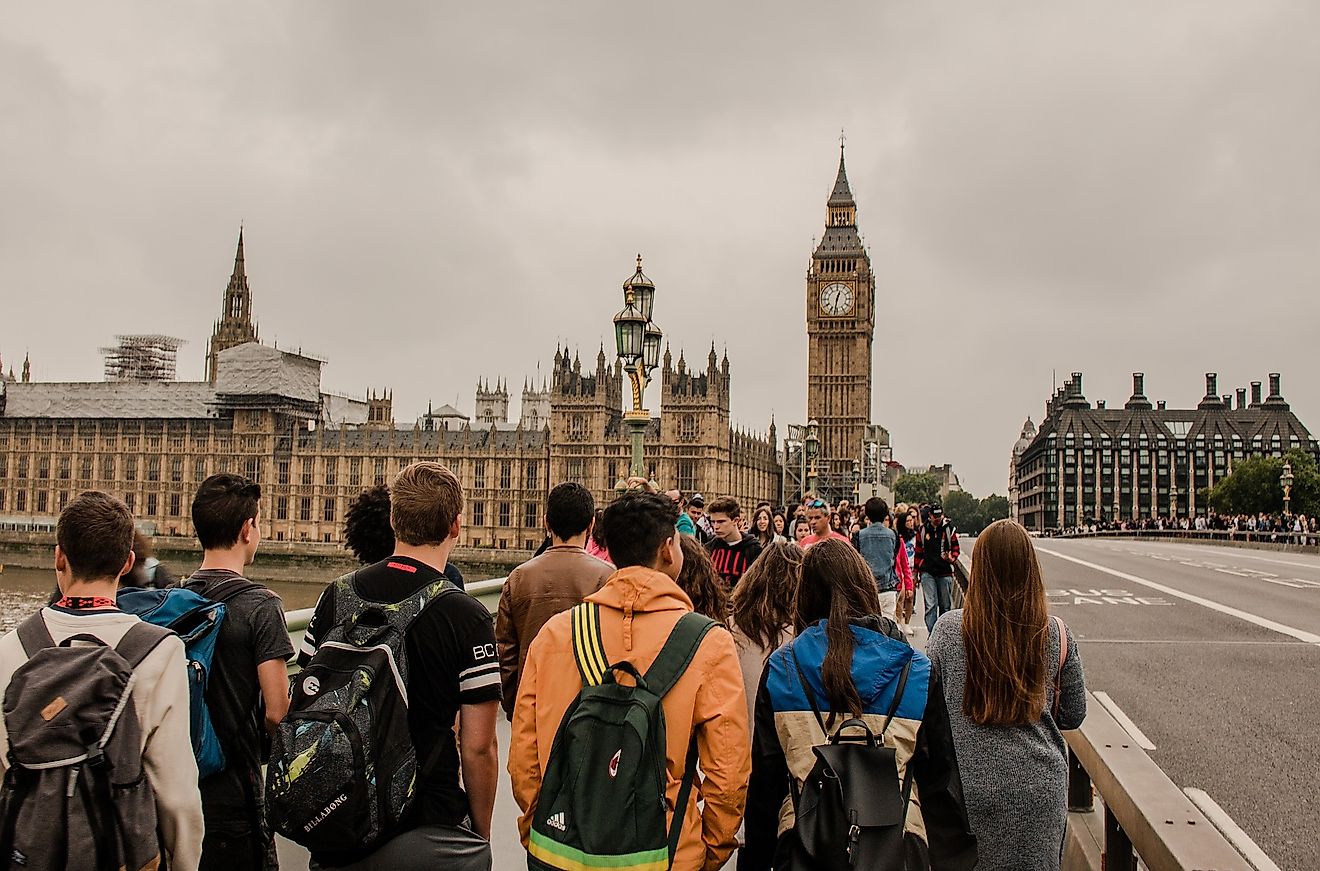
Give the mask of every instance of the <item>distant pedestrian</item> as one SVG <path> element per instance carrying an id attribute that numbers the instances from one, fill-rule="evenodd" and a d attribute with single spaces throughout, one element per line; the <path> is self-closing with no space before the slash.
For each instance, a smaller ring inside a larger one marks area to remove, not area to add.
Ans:
<path id="1" fill-rule="evenodd" d="M 613 566 L 613 562 L 610 556 L 603 526 L 601 522 L 603 515 L 603 509 L 597 508 L 594 514 L 594 522 L 585 545 L 585 552 L 589 555 Z"/>
<path id="2" fill-rule="evenodd" d="M 811 534 L 811 529 L 809 521 L 804 518 L 794 518 L 792 529 L 793 530 L 792 541 L 801 547 L 804 540 L 808 538 Z"/>
<path id="3" fill-rule="evenodd" d="M 754 535 L 763 550 L 773 543 L 785 541 L 784 537 L 776 532 L 774 528 L 774 516 L 772 510 L 767 506 L 757 507 L 754 513 L 750 533 Z"/>
<path id="4" fill-rule="evenodd" d="M 932 632 L 939 616 L 951 610 L 954 564 L 961 553 L 956 528 L 945 518 L 941 505 L 930 505 L 928 513 L 929 518 L 918 531 L 916 546 L 916 567 L 919 574 L 925 609 L 925 620 L 928 632 Z"/>
<path id="5" fill-rule="evenodd" d="M 870 525 L 858 531 L 856 545 L 873 573 L 880 596 L 882 614 L 892 620 L 897 620 L 897 599 L 899 586 L 906 581 L 910 572 L 905 548 L 901 544 L 896 533 L 890 528 L 891 516 L 889 508 L 883 499 L 872 497 L 862 506 Z"/>
<path id="6" fill-rule="evenodd" d="M 508 577 L 501 591 L 496 624 L 496 637 L 500 656 L 504 711 L 511 720 L 521 672 L 530 645 L 545 623 L 553 616 L 578 604 L 588 595 L 598 590 L 613 571 L 609 564 L 587 554 L 585 548 L 595 522 L 595 503 L 590 491 L 577 482 L 566 482 L 553 487 L 546 500 L 545 524 L 553 541 L 553 546 L 543 554 L 515 568 Z"/>
<path id="7" fill-rule="evenodd" d="M 982 869 L 1022 871 L 1058 871 L 1067 821 L 1068 750 L 1061 731 L 1078 728 L 1086 715 L 1086 689 L 1080 653 L 1065 625 L 1049 616 L 1044 585 L 1035 550 L 1025 529 L 1013 520 L 999 520 L 983 531 L 976 541 L 965 607 L 941 616 L 927 646 L 935 670 L 942 680 L 972 830 L 977 836 Z"/>
<path id="8" fill-rule="evenodd" d="M 909 569 L 907 576 L 903 578 L 899 589 L 897 611 L 897 621 L 909 636 L 915 635 L 915 631 L 911 625 L 915 602 L 915 558 L 916 550 L 915 546 L 918 522 L 918 514 L 915 508 L 910 507 L 905 503 L 899 503 L 895 510 L 896 529 L 908 563 Z"/>
<path id="9" fill-rule="evenodd" d="M 808 549 L 818 542 L 830 539 L 835 539 L 847 542 L 851 545 L 849 538 L 835 530 L 832 525 L 836 516 L 832 513 L 828 504 L 821 499 L 813 499 L 806 504 L 806 518 L 812 534 L 799 542 L 803 549 Z"/>
<path id="10" fill-rule="evenodd" d="M 133 570 L 120 579 L 121 587 L 131 587 L 165 589 L 178 585 L 178 578 L 156 557 L 152 540 L 135 528 L 133 550 L 135 560 Z"/>
<path id="11" fill-rule="evenodd" d="M 723 579 L 727 589 L 731 591 L 745 572 L 761 553 L 762 546 L 753 535 L 743 532 L 740 525 L 741 511 L 738 502 L 731 497 L 722 497 L 712 501 L 709 509 L 710 521 L 715 534 L 707 544 L 715 569 Z"/>

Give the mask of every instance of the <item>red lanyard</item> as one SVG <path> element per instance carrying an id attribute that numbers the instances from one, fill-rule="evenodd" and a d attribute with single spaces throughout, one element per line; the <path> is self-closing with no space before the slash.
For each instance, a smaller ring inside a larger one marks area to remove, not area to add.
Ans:
<path id="1" fill-rule="evenodd" d="M 86 597 L 76 596 L 64 596 L 55 603 L 56 607 L 75 610 L 116 609 L 117 605 L 116 600 L 101 596 Z"/>

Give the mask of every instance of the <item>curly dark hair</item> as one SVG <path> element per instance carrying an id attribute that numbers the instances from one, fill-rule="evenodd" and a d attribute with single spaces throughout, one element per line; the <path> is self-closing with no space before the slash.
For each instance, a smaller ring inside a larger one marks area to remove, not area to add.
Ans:
<path id="1" fill-rule="evenodd" d="M 730 611 L 729 598 L 722 579 L 715 569 L 706 548 L 689 535 L 679 535 L 685 562 L 676 583 L 691 598 L 694 612 L 709 617 L 722 625 L 727 625 Z"/>
<path id="2" fill-rule="evenodd" d="M 357 559 L 364 564 L 374 564 L 392 555 L 395 548 L 395 538 L 390 519 L 391 505 L 389 487 L 384 484 L 378 484 L 360 494 L 348 507 L 345 518 L 345 537 L 346 547 L 352 550 Z"/>

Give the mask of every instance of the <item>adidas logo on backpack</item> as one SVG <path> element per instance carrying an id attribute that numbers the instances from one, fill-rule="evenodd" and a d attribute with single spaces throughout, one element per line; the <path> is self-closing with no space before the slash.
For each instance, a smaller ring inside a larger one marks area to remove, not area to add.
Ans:
<path id="1" fill-rule="evenodd" d="M 547 820 L 547 825 L 562 832 L 567 831 L 565 812 L 559 812 L 550 816 Z"/>

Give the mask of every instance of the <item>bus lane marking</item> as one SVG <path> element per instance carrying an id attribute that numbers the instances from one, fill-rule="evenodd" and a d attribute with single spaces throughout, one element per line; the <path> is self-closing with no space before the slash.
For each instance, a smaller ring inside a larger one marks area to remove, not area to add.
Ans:
<path id="1" fill-rule="evenodd" d="M 1312 645 L 1320 646 L 1320 635 L 1280 623 L 1261 616 L 1134 575 L 1045 548 L 1037 547 L 1038 551 L 1093 570 L 1134 583 L 1242 620 Z"/>

